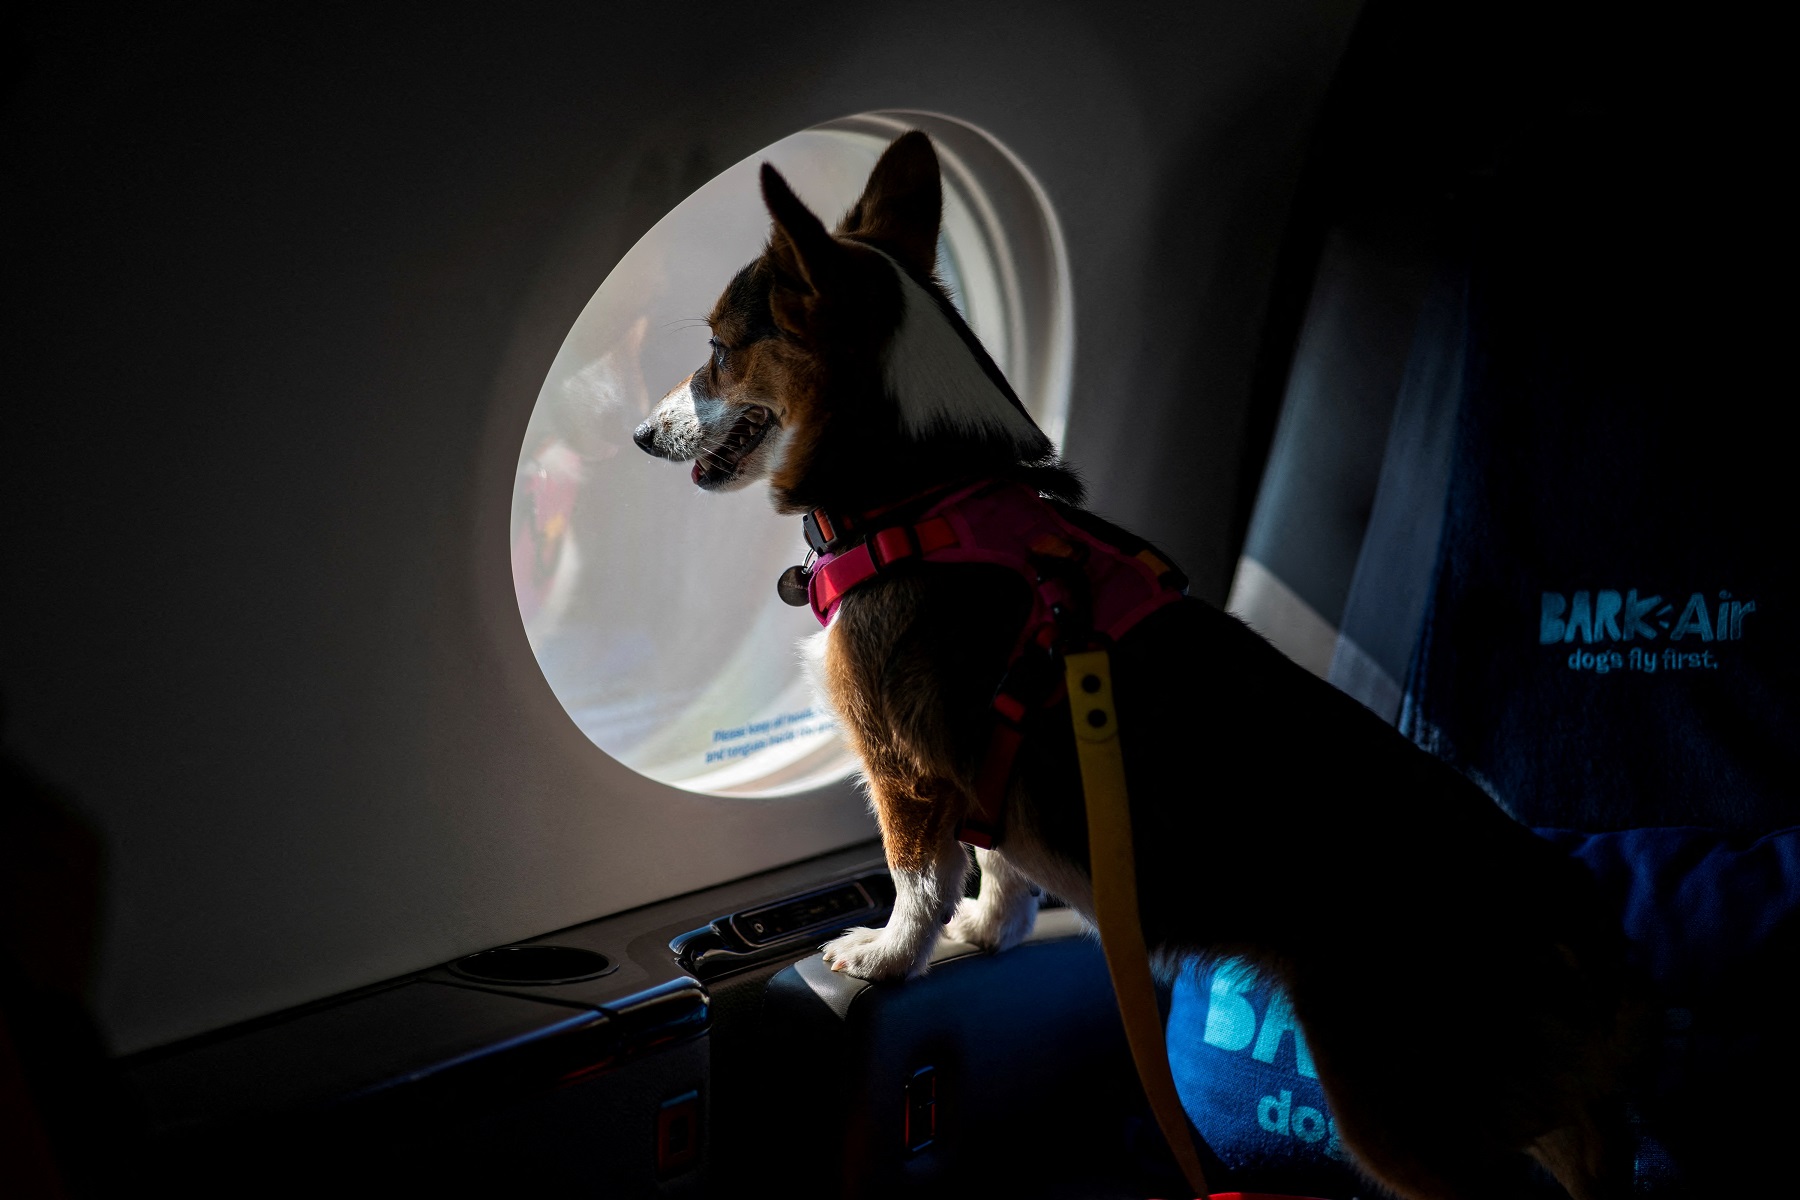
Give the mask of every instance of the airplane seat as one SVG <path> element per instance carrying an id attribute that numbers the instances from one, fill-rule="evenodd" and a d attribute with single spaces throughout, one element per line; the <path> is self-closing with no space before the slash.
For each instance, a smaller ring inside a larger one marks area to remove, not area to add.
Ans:
<path id="1" fill-rule="evenodd" d="M 42 779 L 10 753 L 0 749 L 0 1115 L 0 1163 L 6 1166 L 3 1182 L 26 1195 L 116 1195 L 131 1183 L 125 1164 L 140 1148 L 141 1116 L 109 1067 L 104 1039 L 82 1000 L 93 971 L 106 860 L 102 845 L 67 793 Z"/>
<path id="2" fill-rule="evenodd" d="M 1474 778 L 1510 813 L 1583 860 L 1618 911 L 1638 969 L 1665 1024 L 1635 1104 L 1640 1195 L 1720 1195 L 1775 1180 L 1779 1137 L 1757 1131 L 1758 1115 L 1793 1110 L 1783 1091 L 1800 1054 L 1780 970 L 1800 946 L 1799 643 L 1787 618 L 1794 577 L 1782 530 L 1786 442 L 1766 394 L 1780 340 L 1759 281 L 1781 273 L 1757 154 L 1759 109 L 1709 70 L 1704 47 L 1679 47 L 1697 83 L 1666 97 L 1596 40 L 1617 26 L 1558 24 L 1561 39 L 1530 40 L 1532 15 L 1428 19 L 1404 5 L 1371 7 L 1340 73 L 1314 162 L 1303 297 L 1280 381 L 1278 420 L 1228 606 L 1290 655 Z M 1181 976 L 1168 1020 L 1172 1062 L 1190 1116 L 1241 1186 L 1345 1197 L 1362 1194 L 1285 998 L 1225 964 Z M 1456 1104 L 1456 1047 L 1445 1046 L 1443 1084 L 1420 1105 Z M 1520 1177 L 1519 1195 L 1560 1195 L 1547 1179 Z"/>
<path id="3" fill-rule="evenodd" d="M 808 1128 L 818 1149 L 806 1180 L 790 1180 L 791 1194 L 841 1197 L 985 1195 L 994 1193 L 1087 1199 L 1143 1197 L 1147 1189 L 1178 1184 L 1179 1175 L 1157 1157 L 1160 1147 L 1133 1070 L 1103 957 L 1085 922 L 1067 908 L 1045 908 L 1026 943 L 997 956 L 960 943 L 941 941 L 926 975 L 900 986 L 876 984 L 831 970 L 815 953 L 772 977 L 763 1001 L 768 1042 L 803 1068 L 769 1073 L 778 1084 L 767 1099 L 772 1108 Z"/>

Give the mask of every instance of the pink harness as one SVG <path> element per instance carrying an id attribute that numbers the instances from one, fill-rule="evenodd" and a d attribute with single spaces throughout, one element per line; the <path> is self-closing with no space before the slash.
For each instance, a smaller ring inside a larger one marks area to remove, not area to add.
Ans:
<path id="1" fill-rule="evenodd" d="M 815 509 L 805 519 L 808 541 L 819 553 L 807 584 L 807 601 L 822 624 L 829 624 L 847 594 L 900 562 L 983 563 L 1012 569 L 1029 584 L 1033 605 L 1008 659 L 1007 671 L 992 701 L 996 725 L 977 782 L 974 810 L 957 831 L 961 841 L 988 849 L 999 842 L 1005 791 L 1029 711 L 1056 703 L 1064 693 L 1055 657 L 1066 651 L 1115 642 L 1146 617 L 1183 597 L 1186 580 L 1147 545 L 1134 551 L 1119 547 L 1075 523 L 1026 484 L 988 480 L 956 488 L 933 503 L 913 522 L 880 525 L 881 512 L 852 521 Z M 853 537 L 861 540 L 836 551 L 828 549 Z"/>

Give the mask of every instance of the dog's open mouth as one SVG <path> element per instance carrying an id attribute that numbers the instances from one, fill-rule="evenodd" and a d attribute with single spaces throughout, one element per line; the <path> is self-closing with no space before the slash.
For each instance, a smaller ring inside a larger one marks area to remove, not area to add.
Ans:
<path id="1" fill-rule="evenodd" d="M 702 488 L 718 487 L 736 477 L 744 460 L 757 448 L 774 426 L 773 414 L 767 407 L 752 405 L 746 409 L 719 439 L 701 446 L 697 452 L 691 474 L 694 483 Z"/>

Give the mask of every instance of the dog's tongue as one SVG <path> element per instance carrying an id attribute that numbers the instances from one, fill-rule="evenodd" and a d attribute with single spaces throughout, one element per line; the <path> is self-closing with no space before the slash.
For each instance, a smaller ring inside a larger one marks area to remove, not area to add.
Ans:
<path id="1" fill-rule="evenodd" d="M 702 477 L 705 472 L 701 463 L 695 462 L 692 467 L 691 474 L 692 482 L 697 486 L 700 484 Z"/>

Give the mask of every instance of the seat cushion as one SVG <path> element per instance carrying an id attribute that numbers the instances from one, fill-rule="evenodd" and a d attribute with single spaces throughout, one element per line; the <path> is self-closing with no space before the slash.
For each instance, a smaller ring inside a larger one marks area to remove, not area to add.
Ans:
<path id="1" fill-rule="evenodd" d="M 1638 1193 L 1678 1197 L 1705 1183 L 1755 1179 L 1776 1166 L 1775 1114 L 1793 1111 L 1793 1080 L 1800 1075 L 1800 1035 L 1793 1020 L 1792 964 L 1800 960 L 1800 826 L 1749 839 L 1710 829 L 1674 827 L 1599 833 L 1539 830 L 1592 869 L 1602 893 L 1619 913 L 1633 961 L 1664 1017 L 1663 1034 L 1638 1099 Z M 1228 960 L 1189 967 L 1175 984 L 1167 1030 L 1171 1067 L 1185 1107 L 1197 1131 L 1232 1172 L 1231 1185 L 1339 1197 L 1366 1193 L 1341 1146 L 1306 1044 L 1280 988 Z M 1454 1047 L 1446 1047 L 1443 1092 L 1421 1102 L 1455 1103 Z"/>

